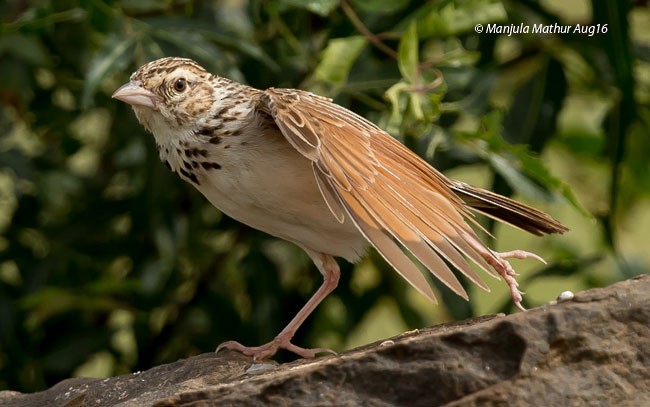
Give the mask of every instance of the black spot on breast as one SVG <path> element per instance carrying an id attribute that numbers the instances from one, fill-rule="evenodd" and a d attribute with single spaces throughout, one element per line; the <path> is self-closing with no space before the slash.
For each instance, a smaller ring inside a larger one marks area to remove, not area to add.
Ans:
<path id="1" fill-rule="evenodd" d="M 223 126 L 223 125 L 224 124 L 220 123 L 219 124 L 211 126 L 206 126 L 199 129 L 195 130 L 195 134 L 199 136 L 210 137 L 214 136 Z"/>
<path id="2" fill-rule="evenodd" d="M 186 157 L 191 157 L 189 158 L 196 156 L 207 157 L 208 155 L 208 150 L 204 149 L 192 148 L 184 150 L 184 153 Z"/>
<path id="3" fill-rule="evenodd" d="M 187 171 L 185 169 L 181 168 L 179 171 L 181 175 L 188 179 L 192 182 L 196 184 L 196 185 L 200 185 L 200 183 L 197 178 L 195 174 Z"/>
<path id="4" fill-rule="evenodd" d="M 216 145 L 220 143 L 221 143 L 221 138 L 218 136 L 214 136 L 210 138 L 209 142 Z"/>
<path id="5" fill-rule="evenodd" d="M 213 169 L 217 170 L 222 168 L 220 164 L 213 162 L 200 162 L 201 166 L 205 169 Z"/>
<path id="6" fill-rule="evenodd" d="M 166 161 L 165 159 L 164 163 L 166 167 L 168 170 L 173 172 L 173 170 L 169 162 L 170 161 Z"/>
<path id="7" fill-rule="evenodd" d="M 183 165 L 186 169 L 191 170 L 192 168 L 191 164 L 189 162 L 185 161 L 183 161 Z"/>

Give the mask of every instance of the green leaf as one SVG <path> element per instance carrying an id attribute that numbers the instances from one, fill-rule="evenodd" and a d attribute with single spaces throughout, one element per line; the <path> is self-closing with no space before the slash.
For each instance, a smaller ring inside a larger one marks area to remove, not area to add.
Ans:
<path id="1" fill-rule="evenodd" d="M 298 8 L 305 9 L 316 14 L 318 14 L 324 17 L 330 14 L 333 9 L 338 5 L 338 0 L 280 0 L 279 3 L 281 7 L 288 8 Z"/>
<path id="2" fill-rule="evenodd" d="M 87 109 L 91 104 L 92 96 L 103 80 L 115 72 L 124 69 L 131 60 L 136 44 L 136 36 L 124 37 L 116 34 L 109 36 L 103 47 L 92 60 L 86 78 L 82 95 L 82 106 Z"/>
<path id="3" fill-rule="evenodd" d="M 317 67 L 314 74 L 317 79 L 334 84 L 341 85 L 346 82 L 349 72 L 366 43 L 365 39 L 360 36 L 354 36 L 352 37 L 333 39 L 329 41 L 327 46 L 322 54 L 321 61 Z"/>
<path id="4" fill-rule="evenodd" d="M 177 38 L 173 37 L 182 32 L 194 35 L 198 34 L 202 37 L 201 41 L 209 41 L 213 42 L 220 47 L 250 56 L 270 69 L 275 72 L 279 71 L 279 67 L 272 57 L 265 52 L 260 46 L 244 38 L 238 37 L 234 37 L 216 30 L 214 26 L 209 24 L 183 17 L 158 17 L 151 18 L 146 21 L 149 26 L 155 28 L 157 35 L 164 37 L 168 41 L 177 44 L 184 50 L 183 42 Z M 204 54 L 201 50 L 197 50 L 195 45 L 193 54 L 197 55 Z M 210 58 L 221 53 L 217 50 L 212 49 L 214 53 Z"/>
<path id="5" fill-rule="evenodd" d="M 405 18 L 396 28 L 401 30 L 413 21 L 417 21 L 419 37 L 424 38 L 434 36 L 450 36 L 474 31 L 475 24 L 483 24 L 507 21 L 507 13 L 501 1 L 497 0 L 469 0 L 467 1 L 454 1 L 430 2 L 416 10 L 413 14 Z"/>
<path id="6" fill-rule="evenodd" d="M 176 30 L 172 30 L 165 28 L 156 28 L 152 30 L 152 37 L 158 40 L 162 40 L 174 45 L 181 49 L 184 54 L 194 59 L 201 61 L 212 61 L 215 55 L 219 55 L 220 51 L 218 47 L 206 39 L 203 35 L 196 31 Z"/>
<path id="7" fill-rule="evenodd" d="M 49 61 L 48 51 L 38 39 L 36 36 L 19 33 L 5 33 L 0 38 L 0 55 L 3 55 L 3 59 L 8 57 L 6 55 L 12 55 L 33 65 L 46 65 Z"/>
<path id="8" fill-rule="evenodd" d="M 419 64 L 417 26 L 414 21 L 408 28 L 402 37 L 398 49 L 398 65 L 401 73 L 406 80 L 412 84 L 417 84 L 419 81 L 419 75 L 418 62 Z"/>
<path id="9" fill-rule="evenodd" d="M 557 119 L 565 100 L 566 94 L 566 79 L 560 63 L 553 59 L 540 58 L 536 60 L 538 69 L 528 81 L 520 86 L 508 113 L 504 119 L 503 128 L 504 138 L 514 144 L 529 144 L 531 151 L 541 152 L 548 141 L 557 131 Z"/>
<path id="10" fill-rule="evenodd" d="M 21 30 L 35 30 L 47 28 L 54 29 L 54 25 L 68 22 L 81 21 L 87 18 L 88 12 L 84 9 L 75 7 L 60 12 L 52 13 L 52 12 L 40 14 L 35 12 L 33 8 L 20 13 L 18 18 L 14 21 L 4 24 L 0 24 L 0 32 L 6 33 L 7 32 Z"/>
<path id="11" fill-rule="evenodd" d="M 351 0 L 351 2 L 354 7 L 367 12 L 390 13 L 394 13 L 399 11 L 405 8 L 409 4 L 409 0 Z"/>
<path id="12" fill-rule="evenodd" d="M 165 0 L 121 0 L 120 3 L 121 8 L 128 10 L 132 12 L 145 13 L 149 13 L 163 11 L 169 7 L 169 2 Z"/>
<path id="13" fill-rule="evenodd" d="M 424 114 L 422 105 L 424 101 L 420 93 L 418 92 L 410 92 L 409 97 L 409 110 L 417 121 L 421 121 L 424 120 Z"/>
<path id="14" fill-rule="evenodd" d="M 520 146 L 510 145 L 506 143 L 505 151 L 500 154 L 489 154 L 489 160 L 493 167 L 508 183 L 517 192 L 535 199 L 548 201 L 550 197 L 540 185 L 552 192 L 561 196 L 565 199 L 584 216 L 591 217 L 589 211 L 579 202 L 569 186 L 550 173 L 547 167 L 537 158 L 531 155 L 525 146 Z"/>
<path id="15" fill-rule="evenodd" d="M 401 96 L 405 95 L 409 85 L 403 81 L 399 81 L 399 82 L 390 87 L 385 93 L 385 96 L 391 104 L 391 112 L 390 123 L 393 124 L 399 122 L 401 122 L 402 116 L 401 112 L 406 108 L 407 100 Z M 386 129 L 390 132 L 393 132 L 393 129 L 389 123 L 390 130 Z"/>
<path id="16" fill-rule="evenodd" d="M 525 196 L 531 197 L 537 200 L 548 200 L 549 196 L 546 192 L 512 165 L 512 163 L 504 157 L 498 154 L 489 154 L 489 161 L 492 166 L 508 183 L 515 191 Z"/>

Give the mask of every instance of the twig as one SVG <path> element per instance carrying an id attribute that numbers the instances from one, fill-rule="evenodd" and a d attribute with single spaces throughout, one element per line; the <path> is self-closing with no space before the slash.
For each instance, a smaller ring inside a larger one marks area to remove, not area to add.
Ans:
<path id="1" fill-rule="evenodd" d="M 392 49 L 383 43 L 379 37 L 370 31 L 360 19 L 349 4 L 347 0 L 341 0 L 341 7 L 346 15 L 350 21 L 359 32 L 370 42 L 383 52 L 393 58 L 397 59 L 397 52 Z"/>

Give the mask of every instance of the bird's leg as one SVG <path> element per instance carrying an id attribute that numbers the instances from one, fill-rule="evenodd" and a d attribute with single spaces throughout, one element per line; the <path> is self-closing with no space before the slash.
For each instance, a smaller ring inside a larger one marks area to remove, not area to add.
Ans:
<path id="1" fill-rule="evenodd" d="M 522 297 L 522 293 L 518 287 L 519 285 L 515 278 L 518 274 L 507 260 L 511 258 L 520 259 L 532 258 L 546 264 L 545 260 L 536 254 L 520 250 L 515 250 L 507 252 L 499 252 L 491 251 L 492 256 L 484 256 L 487 262 L 495 268 L 504 279 L 504 280 L 509 287 L 511 295 L 516 307 L 525 312 L 525 308 L 521 305 Z M 496 259 L 496 262 L 491 262 L 491 259 Z"/>
<path id="2" fill-rule="evenodd" d="M 308 317 L 322 301 L 329 294 L 337 287 L 340 275 L 340 270 L 338 264 L 332 256 L 314 252 L 310 250 L 305 250 L 317 266 L 324 278 L 323 283 L 304 306 L 281 332 L 270 342 L 260 346 L 254 347 L 247 347 L 235 341 L 231 341 L 225 342 L 219 345 L 216 351 L 223 349 L 229 349 L 238 351 L 248 356 L 252 356 L 254 360 L 267 358 L 272 356 L 280 349 L 285 349 L 298 355 L 304 358 L 313 358 L 319 353 L 336 353 L 332 350 L 325 348 L 306 349 L 292 344 L 291 340 L 299 328 Z"/>
<path id="3" fill-rule="evenodd" d="M 491 266 L 502 276 L 509 287 L 511 296 L 516 307 L 525 312 L 525 308 L 521 305 L 522 297 L 522 292 L 518 289 L 519 285 L 515 277 L 518 275 L 514 269 L 507 260 L 511 258 L 520 259 L 532 258 L 546 264 L 545 260 L 536 254 L 520 250 L 515 250 L 507 252 L 498 252 L 491 250 L 475 239 L 466 239 L 472 248 L 484 258 L 487 263 Z"/>

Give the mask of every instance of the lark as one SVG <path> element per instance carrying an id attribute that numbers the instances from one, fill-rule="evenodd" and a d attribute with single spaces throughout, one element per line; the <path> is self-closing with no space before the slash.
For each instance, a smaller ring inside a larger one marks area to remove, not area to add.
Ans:
<path id="1" fill-rule="evenodd" d="M 155 138 L 160 158 L 178 176 L 198 189 L 209 202 L 225 214 L 251 227 L 296 244 L 306 252 L 323 276 L 323 283 L 298 313 L 271 342 L 250 348 L 232 340 L 221 344 L 218 349 L 233 349 L 257 359 L 272 357 L 280 348 L 310 359 L 326 349 L 305 349 L 290 342 L 297 330 L 324 298 L 337 287 L 340 271 L 335 256 L 356 263 L 372 246 L 413 287 L 434 303 L 437 298 L 417 262 L 466 301 L 469 297 L 451 268 L 457 270 L 483 289 L 489 290 L 471 264 L 490 275 L 503 278 L 509 287 L 514 303 L 521 309 L 522 297 L 509 259 L 541 258 L 534 254 L 520 250 L 499 253 L 489 248 L 477 235 L 477 212 L 537 235 L 564 233 L 568 228 L 540 211 L 506 197 L 446 177 L 375 124 L 324 97 L 303 90 L 272 88 L 260 90 L 211 74 L 191 59 L 169 57 L 147 63 L 131 75 L 130 81 L 114 92 L 113 97 L 131 105 L 138 120 Z"/>

